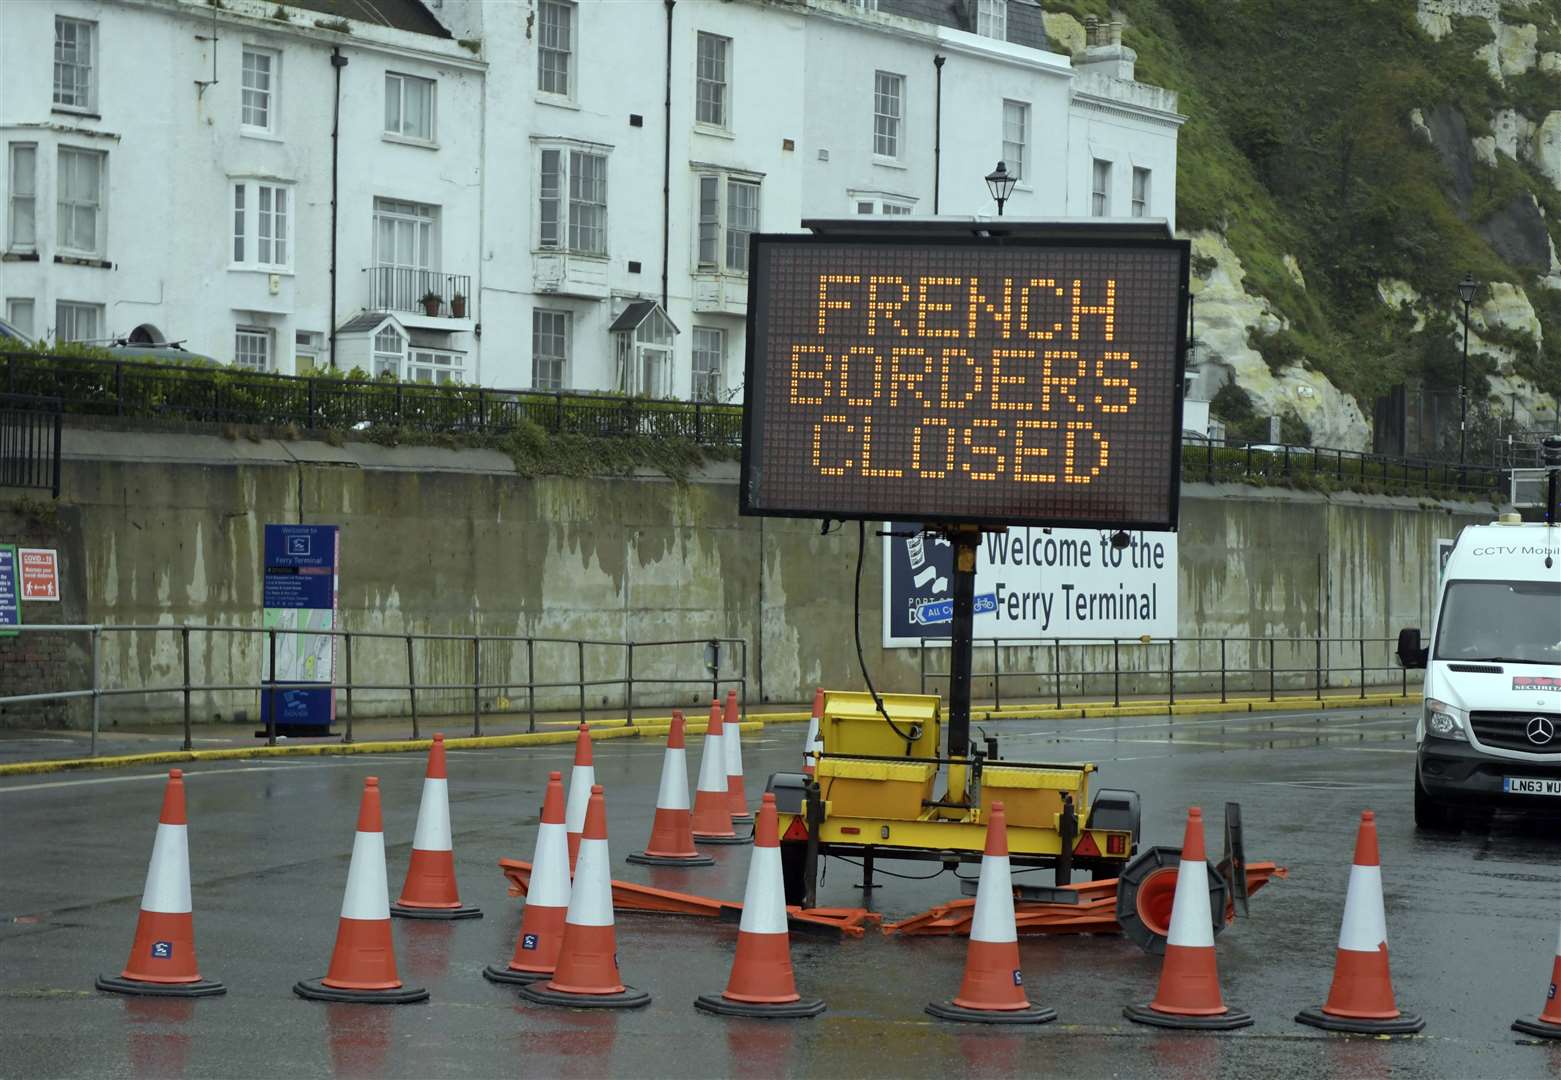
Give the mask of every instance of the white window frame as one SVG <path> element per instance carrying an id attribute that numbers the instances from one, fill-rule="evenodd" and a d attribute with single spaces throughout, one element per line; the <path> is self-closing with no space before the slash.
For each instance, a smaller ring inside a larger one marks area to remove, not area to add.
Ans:
<path id="1" fill-rule="evenodd" d="M 235 327 L 232 367 L 257 372 L 276 371 L 274 340 L 274 331 L 269 328 L 240 324 Z M 258 363 L 254 362 L 258 356 Z"/>
<path id="2" fill-rule="evenodd" d="M 240 132 L 251 134 L 273 135 L 277 132 L 281 54 L 276 50 L 245 43 L 242 50 L 240 104 Z M 250 61 L 252 57 L 266 60 L 264 89 L 250 85 L 251 68 Z M 256 107 L 263 109 L 265 123 L 253 123 L 250 118 L 251 104 L 250 95 L 255 95 L 259 103 Z"/>
<path id="3" fill-rule="evenodd" d="M 386 323 L 371 337 L 371 373 L 376 379 L 388 374 L 397 381 L 401 379 L 403 367 L 406 360 L 409 343 L 408 338 L 393 325 Z M 388 347 L 391 342 L 396 346 L 393 348 Z"/>
<path id="4" fill-rule="evenodd" d="M 1110 190 L 1112 167 L 1112 162 L 1106 159 L 1092 158 L 1091 207 L 1090 217 L 1110 217 Z"/>
<path id="5" fill-rule="evenodd" d="M 763 198 L 762 178 L 751 174 L 703 168 L 696 173 L 694 188 L 695 205 L 694 256 L 695 272 L 699 274 L 718 274 L 746 277 L 748 272 L 748 238 L 762 226 Z M 733 228 L 733 193 L 750 188 L 754 194 L 753 215 L 748 228 Z M 743 234 L 740 250 L 733 245 L 737 233 Z M 715 197 L 713 203 L 707 196 L 712 184 Z"/>
<path id="6" fill-rule="evenodd" d="M 108 189 L 108 152 L 61 144 L 57 149 L 56 162 L 56 246 L 61 253 L 79 257 L 103 259 L 106 248 L 106 223 L 107 211 L 105 195 Z M 84 198 L 67 198 L 66 163 L 68 158 L 95 159 L 97 163 L 97 189 L 94 202 Z M 90 248 L 68 241 L 81 239 L 75 236 L 67 237 L 65 230 L 72 230 L 76 212 L 88 208 L 93 212 L 93 242 Z"/>
<path id="7" fill-rule="evenodd" d="M 88 113 L 94 112 L 97 104 L 97 88 L 96 67 L 98 23 L 56 14 L 54 21 L 54 47 L 52 107 L 59 110 Z M 73 42 L 67 47 L 65 36 L 74 36 Z M 68 49 L 72 53 L 68 56 L 61 56 Z M 62 34 L 69 28 L 73 35 Z"/>
<path id="8" fill-rule="evenodd" d="M 542 0 L 539 4 L 537 39 L 538 44 L 536 92 L 540 100 L 558 102 L 573 102 L 576 96 L 577 74 L 579 7 L 573 0 Z M 559 66 L 562 67 L 563 87 L 558 89 L 556 75 Z M 549 55 L 563 58 L 550 68 L 548 61 Z M 561 23 L 552 23 L 550 17 L 562 15 Z M 562 29 L 562 48 L 558 45 L 560 24 Z M 550 71 L 556 78 L 549 79 Z"/>
<path id="9" fill-rule="evenodd" d="M 432 385 L 460 384 L 464 382 L 464 354 L 457 352 L 433 348 L 425 348 L 414 345 L 409 349 L 407 361 L 407 381 Z"/>
<path id="10" fill-rule="evenodd" d="M 1152 169 L 1134 166 L 1132 173 L 1131 216 L 1142 217 L 1148 216 L 1151 202 L 1152 180 Z"/>
<path id="11" fill-rule="evenodd" d="M 70 341 L 93 342 L 106 340 L 103 327 L 105 310 L 104 305 L 60 299 L 55 302 L 55 323 L 53 336 L 56 343 Z M 92 319 L 92 333 L 84 338 L 77 333 L 79 320 L 84 316 Z M 72 323 L 71 337 L 61 337 L 61 327 L 68 321 Z"/>
<path id="12" fill-rule="evenodd" d="M 569 385 L 573 330 L 573 312 L 568 310 L 538 307 L 533 309 L 532 378 L 532 389 L 547 391 L 561 391 Z M 562 354 L 540 353 L 543 334 L 553 339 L 562 339 Z M 547 378 L 543 378 L 540 365 L 545 362 L 551 367 L 556 361 L 557 367 L 556 375 L 550 371 Z M 544 330 L 543 322 L 553 324 Z"/>
<path id="13" fill-rule="evenodd" d="M 732 129 L 732 70 L 733 42 L 731 38 L 699 30 L 696 37 L 695 120 L 697 126 L 728 132 Z M 707 64 L 706 45 L 710 45 L 717 51 Z"/>
<path id="14" fill-rule="evenodd" d="M 294 334 L 294 374 L 301 375 L 317 374 L 323 371 L 327 365 L 325 362 L 326 348 L 324 332 L 297 330 Z M 307 357 L 309 364 L 309 371 L 304 371 L 304 362 Z"/>
<path id="15" fill-rule="evenodd" d="M 291 273 L 296 232 L 296 203 L 293 186 L 237 177 L 229 183 L 230 268 L 236 270 L 254 270 L 272 273 Z"/>
<path id="16" fill-rule="evenodd" d="M 1028 151 L 1030 140 L 1030 117 L 1031 111 L 1029 103 L 1012 99 L 1004 99 L 1002 118 L 1002 143 L 1000 159 L 1005 162 L 1008 172 L 1020 183 L 1024 183 L 1028 175 Z"/>
<path id="17" fill-rule="evenodd" d="M 606 147 L 559 142 L 537 144 L 536 178 L 537 206 L 534 250 L 559 252 L 590 258 L 608 258 L 610 243 L 609 154 Z M 585 166 L 588 160 L 600 162 L 600 176 L 587 177 Z M 547 181 L 550 155 L 555 166 L 552 184 Z M 552 203 L 551 214 L 546 211 Z"/>
<path id="18" fill-rule="evenodd" d="M 848 192 L 852 206 L 852 213 L 856 216 L 897 216 L 914 214 L 916 201 L 913 197 L 901 196 L 875 191 Z"/>
<path id="19" fill-rule="evenodd" d="M 428 146 L 437 145 L 437 79 L 394 71 L 387 71 L 385 77 L 385 115 L 384 136 L 391 141 L 402 141 Z M 428 93 L 427 134 L 407 130 L 407 91 L 409 86 L 425 85 Z M 392 100 L 395 102 L 396 124 L 392 127 L 390 112 Z"/>
<path id="20" fill-rule="evenodd" d="M 36 303 L 33 297 L 7 297 L 5 321 L 30 338 L 36 338 Z M 25 307 L 26 314 L 25 323 L 19 312 Z"/>
<path id="21" fill-rule="evenodd" d="M 12 142 L 8 144 L 7 163 L 7 189 L 8 195 L 7 244 L 8 250 L 20 252 L 36 251 L 37 245 L 37 162 L 38 144 L 34 142 Z M 30 222 L 26 237 L 19 236 L 18 223 L 19 207 L 29 205 Z M 20 160 L 24 153 L 31 158 L 25 169 L 20 167 Z M 21 190 L 24 178 L 27 190 Z"/>
<path id="22" fill-rule="evenodd" d="M 897 163 L 904 158 L 903 136 L 904 128 L 906 79 L 904 75 L 877 69 L 874 73 L 873 104 L 873 154 L 877 161 Z"/>
<path id="23" fill-rule="evenodd" d="M 728 335 L 725 328 L 697 325 L 693 329 L 691 363 L 690 398 L 695 401 L 718 402 L 723 400 L 726 388 L 727 350 Z M 701 367 L 701 356 L 707 357 L 715 355 L 714 367 Z M 709 335 L 714 335 L 717 345 L 714 351 L 707 347 Z M 701 337 L 707 337 L 702 344 Z"/>
<path id="24" fill-rule="evenodd" d="M 1008 7 L 1007 0 L 976 0 L 976 13 L 975 30 L 978 35 L 992 39 L 1006 41 Z"/>

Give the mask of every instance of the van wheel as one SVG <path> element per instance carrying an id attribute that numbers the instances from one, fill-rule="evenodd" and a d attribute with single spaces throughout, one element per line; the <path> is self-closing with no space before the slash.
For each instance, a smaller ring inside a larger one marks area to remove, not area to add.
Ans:
<path id="1" fill-rule="evenodd" d="M 1424 788 L 1417 773 L 1415 780 L 1414 797 L 1414 817 L 1417 828 L 1428 831 L 1439 832 L 1457 831 L 1457 822 L 1450 810 L 1443 804 L 1436 802 Z"/>

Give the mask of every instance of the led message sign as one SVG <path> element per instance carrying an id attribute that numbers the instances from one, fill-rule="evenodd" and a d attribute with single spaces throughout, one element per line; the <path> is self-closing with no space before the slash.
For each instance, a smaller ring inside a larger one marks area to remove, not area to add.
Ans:
<path id="1" fill-rule="evenodd" d="M 1176 525 L 1188 246 L 1182 241 L 1029 242 L 1013 240 L 912 241 L 798 236 L 755 236 L 751 268 L 741 511 L 760 515 L 1167 529 Z"/>

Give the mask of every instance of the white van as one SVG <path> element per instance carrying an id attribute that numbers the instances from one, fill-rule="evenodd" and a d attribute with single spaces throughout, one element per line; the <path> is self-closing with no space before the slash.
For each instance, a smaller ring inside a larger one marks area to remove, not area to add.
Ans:
<path id="1" fill-rule="evenodd" d="M 1417 826 L 1430 829 L 1457 827 L 1460 805 L 1561 811 L 1561 526 L 1522 522 L 1516 514 L 1507 514 L 1491 525 L 1464 527 L 1447 562 L 1428 644 L 1422 645 L 1418 628 L 1400 632 L 1397 657 L 1405 667 L 1425 667 L 1423 713 L 1416 726 L 1417 754 L 1414 807 Z"/>

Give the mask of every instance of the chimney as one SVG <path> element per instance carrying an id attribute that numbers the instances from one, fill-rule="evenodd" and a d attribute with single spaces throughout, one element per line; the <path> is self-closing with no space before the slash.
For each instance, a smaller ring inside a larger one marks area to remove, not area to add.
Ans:
<path id="1" fill-rule="evenodd" d="M 1122 44 L 1123 22 L 1118 18 L 1103 23 L 1093 15 L 1085 18 L 1086 48 L 1083 54 L 1074 58 L 1073 67 L 1078 74 L 1097 74 L 1126 81 L 1133 81 L 1137 53 Z"/>

